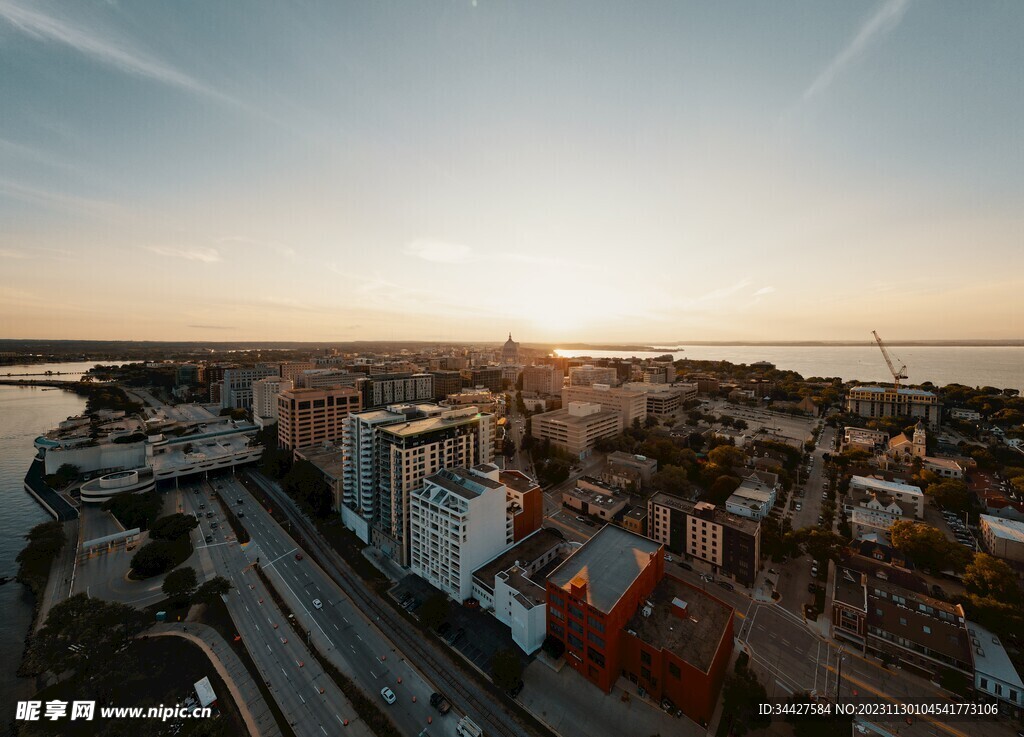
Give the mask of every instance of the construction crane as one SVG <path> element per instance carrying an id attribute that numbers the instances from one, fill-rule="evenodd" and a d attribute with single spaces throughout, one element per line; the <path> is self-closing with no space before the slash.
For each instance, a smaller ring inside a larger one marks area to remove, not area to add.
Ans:
<path id="1" fill-rule="evenodd" d="M 907 379 L 907 368 L 904 364 L 897 370 L 882 340 L 876 331 L 871 331 L 883 355 L 894 380 L 894 387 L 897 393 L 898 393 L 900 379 Z"/>

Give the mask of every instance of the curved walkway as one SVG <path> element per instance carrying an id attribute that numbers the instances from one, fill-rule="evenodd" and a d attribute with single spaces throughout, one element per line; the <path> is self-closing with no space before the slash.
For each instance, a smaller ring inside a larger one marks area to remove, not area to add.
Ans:
<path id="1" fill-rule="evenodd" d="M 162 623 L 154 625 L 142 634 L 150 636 L 175 636 L 187 639 L 200 647 L 209 658 L 218 673 L 227 686 L 252 736 L 257 737 L 281 737 L 281 732 L 261 692 L 242 661 L 231 649 L 229 645 L 216 630 L 205 624 L 190 622 L 186 623 Z"/>

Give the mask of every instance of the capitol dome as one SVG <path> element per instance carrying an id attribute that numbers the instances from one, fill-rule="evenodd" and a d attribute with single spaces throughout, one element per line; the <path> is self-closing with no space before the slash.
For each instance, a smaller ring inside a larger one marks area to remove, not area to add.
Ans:
<path id="1" fill-rule="evenodd" d="M 510 332 L 508 338 L 508 339 L 503 346 L 501 353 L 502 363 L 507 364 L 519 364 L 519 344 L 513 340 Z"/>

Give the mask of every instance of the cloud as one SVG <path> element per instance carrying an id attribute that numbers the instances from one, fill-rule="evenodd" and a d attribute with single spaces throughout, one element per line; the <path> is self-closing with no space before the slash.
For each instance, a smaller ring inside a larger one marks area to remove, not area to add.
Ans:
<path id="1" fill-rule="evenodd" d="M 753 296 L 756 297 L 769 294 L 774 293 L 776 290 L 774 286 L 766 286 L 759 289 L 755 292 Z"/>
<path id="2" fill-rule="evenodd" d="M 31 254 L 21 250 L 15 249 L 0 248 L 0 258 L 17 259 L 27 259 L 31 258 Z"/>
<path id="3" fill-rule="evenodd" d="M 74 211 L 79 213 L 102 218 L 109 218 L 116 214 L 119 210 L 118 206 L 110 202 L 56 192 L 39 189 L 8 180 L 0 180 L 0 197 L 8 197 L 32 204 L 39 205 L 65 211 Z"/>
<path id="4" fill-rule="evenodd" d="M 206 263 L 211 263 L 220 262 L 222 259 L 218 251 L 211 248 L 179 248 L 159 246 L 147 246 L 146 250 L 162 256 L 181 258 L 186 260 L 199 261 Z"/>
<path id="5" fill-rule="evenodd" d="M 27 8 L 9 0 L 0 0 L 0 17 L 24 34 L 38 40 L 54 42 L 69 47 L 98 62 L 133 75 L 147 78 L 191 92 L 227 100 L 224 96 L 190 76 L 164 63 L 129 48 L 115 39 L 104 38 L 96 32 L 83 27 L 78 23 L 70 23 L 41 12 L 35 7 Z"/>
<path id="6" fill-rule="evenodd" d="M 824 92 L 849 66 L 857 61 L 873 43 L 896 28 L 900 24 L 911 0 L 886 0 L 878 9 L 862 26 L 850 42 L 829 63 L 803 93 L 802 100 L 806 101 Z"/>
<path id="7" fill-rule="evenodd" d="M 282 244 L 278 242 L 261 240 L 245 236 L 225 236 L 215 239 L 218 244 L 233 246 L 233 245 L 250 246 L 266 249 L 288 258 L 295 258 L 296 252 L 294 248 Z"/>
<path id="8" fill-rule="evenodd" d="M 427 261 L 442 263 L 466 263 L 473 260 L 473 252 L 471 248 L 465 245 L 434 240 L 418 239 L 407 245 L 403 252 L 408 255 L 414 256 Z"/>

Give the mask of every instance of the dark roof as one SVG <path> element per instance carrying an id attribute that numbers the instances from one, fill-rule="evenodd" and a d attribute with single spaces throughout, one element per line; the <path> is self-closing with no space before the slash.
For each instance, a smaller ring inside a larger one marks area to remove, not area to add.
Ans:
<path id="1" fill-rule="evenodd" d="M 555 547 L 564 543 L 564 539 L 559 532 L 549 528 L 541 528 L 517 543 L 473 572 L 473 576 L 490 588 L 494 586 L 494 579 L 497 573 L 510 569 L 518 562 L 524 566 L 529 566 L 536 560 Z"/>

